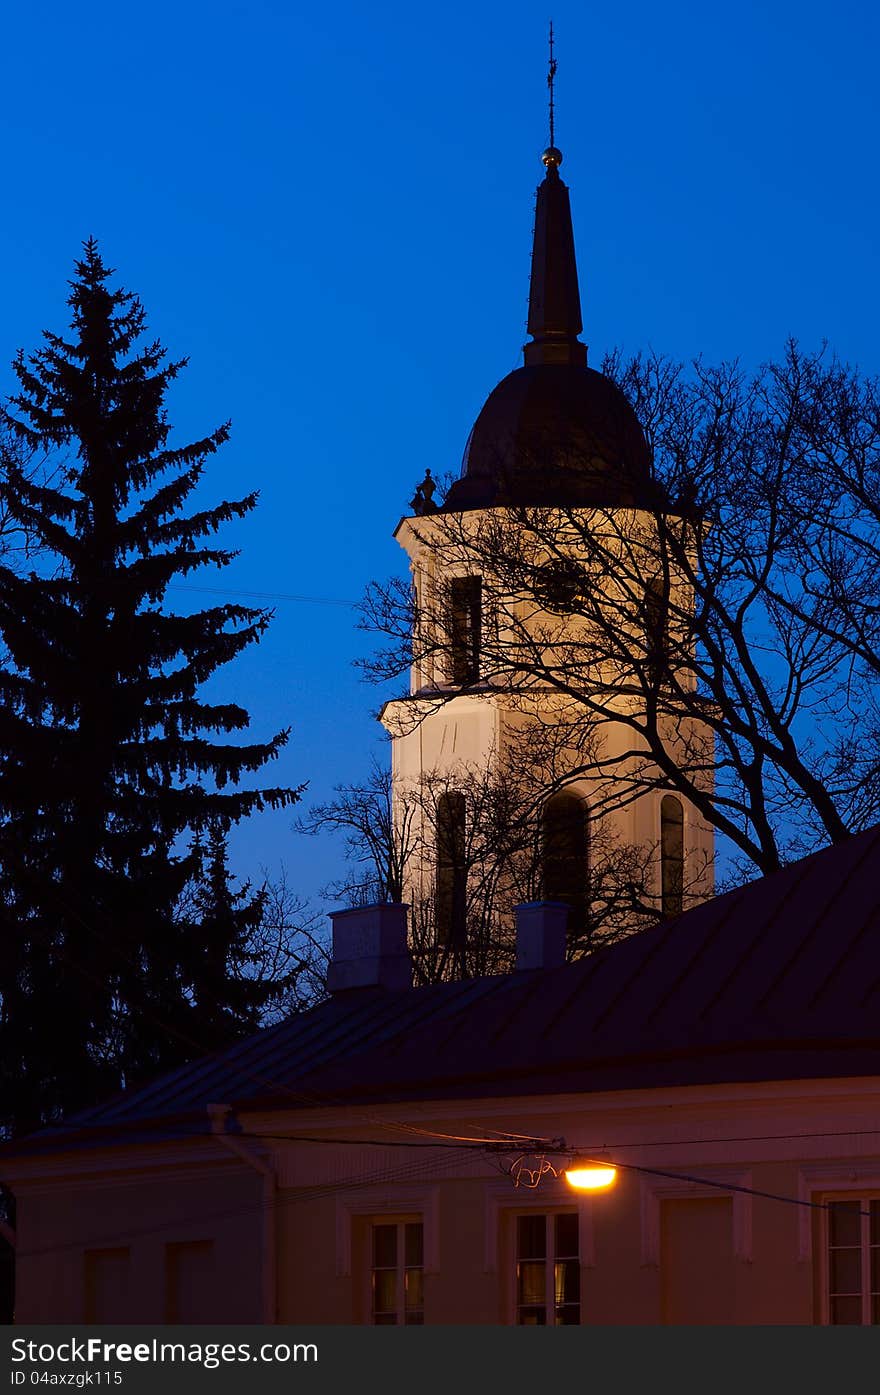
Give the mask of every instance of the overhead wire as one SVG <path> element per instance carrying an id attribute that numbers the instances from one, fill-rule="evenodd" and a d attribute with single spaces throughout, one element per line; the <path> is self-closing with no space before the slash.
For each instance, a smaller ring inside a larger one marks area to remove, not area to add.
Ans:
<path id="1" fill-rule="evenodd" d="M 250 1215 L 258 1215 L 336 1197 L 342 1193 L 372 1186 L 406 1184 L 415 1181 L 431 1181 L 438 1169 L 436 1159 L 429 1177 L 424 1175 L 428 1160 L 419 1159 L 372 1172 L 300 1189 L 286 1188 L 269 1200 L 264 1199 L 245 1205 L 187 1217 L 186 1223 L 189 1230 L 195 1225 L 238 1219 Z M 17 1258 L 31 1258 L 52 1254 L 101 1247 L 168 1232 L 176 1221 L 165 1220 L 108 1233 L 94 1234 L 52 1244 L 16 1249 Z M 441 1168 L 451 1166 L 454 1159 L 441 1160 Z M 468 1152 L 464 1147 L 456 1151 Z"/>
<path id="2" fill-rule="evenodd" d="M 447 1172 L 476 1151 L 489 1156 L 489 1147 L 478 1144 L 409 1143 L 402 1141 L 327 1138 L 242 1132 L 234 1137 L 269 1138 L 290 1142 L 409 1148 L 436 1153 L 438 1149 L 448 1149 L 457 1156 L 412 1161 L 316 1185 L 285 1189 L 268 1201 L 262 1198 L 257 1202 L 187 1218 L 189 1225 L 229 1220 L 316 1202 L 361 1188 L 440 1179 L 437 1174 Z M 669 1169 L 659 1169 L 604 1156 L 590 1157 L 590 1149 L 566 1142 L 556 1147 L 539 1147 L 540 1154 L 578 1157 L 592 1164 L 703 1187 L 802 1207 L 819 1212 L 828 1212 L 835 1203 L 770 1192 L 725 1179 Z M 64 1242 L 17 1250 L 18 1258 L 28 1258 L 126 1241 L 167 1232 L 170 1223 L 165 1220 L 110 1233 L 93 1234 Z M 562 1203 L 556 1194 L 545 1203 L 555 1211 Z M 873 1213 L 859 1204 L 856 1214 L 870 1217 Z M 398 1207 L 405 1209 L 408 1198 L 401 1194 Z M 577 1205 L 580 1198 L 573 1192 L 569 1205 Z M 512 1194 L 511 1206 L 516 1209 L 517 1203 Z"/>

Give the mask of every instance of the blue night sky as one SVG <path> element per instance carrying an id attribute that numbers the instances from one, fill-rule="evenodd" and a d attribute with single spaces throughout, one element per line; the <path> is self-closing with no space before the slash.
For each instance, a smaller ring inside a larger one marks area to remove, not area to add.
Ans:
<path id="1" fill-rule="evenodd" d="M 516 0 L 420 9 L 408 4 L 166 3 L 47 4 L 6 9 L 0 127 L 6 209 L 0 227 L 4 275 L 0 391 L 12 386 L 6 365 L 17 348 L 36 348 L 42 328 L 64 329 L 66 282 L 83 238 L 93 233 L 122 283 L 142 296 L 153 333 L 190 364 L 168 400 L 179 443 L 231 417 L 234 438 L 208 470 L 203 501 L 261 490 L 259 510 L 225 537 L 243 550 L 233 567 L 192 581 L 233 598 L 271 592 L 277 618 L 264 641 L 217 680 L 218 690 L 250 707 L 256 736 L 291 724 L 291 741 L 269 782 L 310 783 L 310 798 L 326 798 L 335 783 L 360 776 L 382 744 L 373 714 L 384 696 L 361 682 L 351 663 L 367 644 L 350 606 L 292 599 L 358 600 L 369 578 L 388 576 L 403 558 L 390 536 L 426 466 L 438 476 L 458 467 L 470 426 L 490 388 L 522 360 L 533 200 L 546 133 L 546 11 Z M 875 373 L 880 368 L 877 260 L 880 8 L 856 1 L 657 5 L 638 0 L 620 7 L 554 3 L 558 67 L 557 136 L 572 197 L 587 342 L 594 365 L 612 345 L 757 363 L 779 352 L 790 334 L 810 348 L 827 339 L 840 355 Z M 339 864 L 336 849 L 293 834 L 291 812 L 257 819 L 234 836 L 235 865 L 252 873 L 284 863 L 294 888 L 314 897 Z M 180 589 L 170 595 L 181 609 L 218 598 Z"/>

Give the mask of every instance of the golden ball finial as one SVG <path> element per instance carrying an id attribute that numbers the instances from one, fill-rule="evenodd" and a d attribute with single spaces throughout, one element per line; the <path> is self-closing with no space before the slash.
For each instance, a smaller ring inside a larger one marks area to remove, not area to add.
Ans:
<path id="1" fill-rule="evenodd" d="M 562 162 L 563 157 L 561 151 L 552 145 L 543 152 L 541 159 L 546 168 L 552 167 L 557 168 Z"/>

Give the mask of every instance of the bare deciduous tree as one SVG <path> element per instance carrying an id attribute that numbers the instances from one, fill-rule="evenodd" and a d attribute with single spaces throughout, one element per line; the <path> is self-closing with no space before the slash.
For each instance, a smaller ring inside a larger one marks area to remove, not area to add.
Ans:
<path id="1" fill-rule="evenodd" d="M 375 764 L 365 784 L 338 787 L 335 799 L 314 807 L 298 820 L 297 827 L 307 834 L 346 833 L 347 855 L 357 872 L 330 885 L 326 893 L 351 904 L 407 900 L 409 910 L 410 941 L 417 983 L 508 972 L 515 961 L 515 906 L 545 897 L 548 854 L 564 864 L 568 849 L 556 847 L 544 816 L 548 790 L 565 793 L 565 781 L 555 782 L 548 766 L 536 780 L 537 742 L 533 737 L 503 769 L 491 759 L 480 765 L 460 765 L 453 771 L 423 773 L 419 779 L 404 782 Z M 563 864 L 555 893 L 570 903 L 569 955 L 574 958 L 657 920 L 662 910 L 656 891 L 657 846 L 624 842 L 609 824 L 593 817 L 584 852 L 582 886 L 577 875 L 568 887 Z M 684 882 L 677 889 L 682 905 L 699 895 L 696 887 Z M 549 743 L 540 742 L 545 757 Z M 457 807 L 461 819 L 450 817 Z M 694 880 L 702 881 L 704 866 Z"/>
<path id="2" fill-rule="evenodd" d="M 363 607 L 363 625 L 386 636 L 385 646 L 365 667 L 382 681 L 414 665 L 422 675 L 421 712 L 464 691 L 488 694 L 553 729 L 568 763 L 556 779 L 590 778 L 594 810 L 608 814 L 654 790 L 676 791 L 728 841 L 738 873 L 769 872 L 821 843 L 841 841 L 880 813 L 880 605 L 880 410 L 877 384 L 823 351 L 807 355 L 791 342 L 782 359 L 749 376 L 738 364 L 682 366 L 656 356 L 607 359 L 602 370 L 621 385 L 643 426 L 653 455 L 654 499 L 649 507 L 507 508 L 433 514 L 410 522 L 433 583 L 416 597 L 402 580 L 370 587 Z M 482 592 L 478 670 L 453 680 L 459 637 L 450 621 L 452 578 L 479 575 Z"/>

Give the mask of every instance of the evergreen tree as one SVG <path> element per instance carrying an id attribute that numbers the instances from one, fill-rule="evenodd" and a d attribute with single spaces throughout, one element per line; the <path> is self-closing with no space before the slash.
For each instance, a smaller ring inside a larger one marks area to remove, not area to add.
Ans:
<path id="1" fill-rule="evenodd" d="M 193 957 L 189 978 L 200 986 L 200 996 L 194 1005 L 200 1041 L 206 1046 L 220 1045 L 243 1030 L 256 1030 L 268 1002 L 284 995 L 300 970 L 299 959 L 282 956 L 268 973 L 264 953 L 264 922 L 267 912 L 268 890 L 266 886 L 254 891 L 249 882 L 236 886 L 229 869 L 227 835 L 222 823 L 216 819 L 208 828 L 206 845 L 200 832 L 193 845 L 194 873 L 182 909 L 182 921 L 186 929 L 186 943 Z"/>
<path id="2" fill-rule="evenodd" d="M 20 389 L 7 408 L 7 422 L 30 447 L 62 457 L 65 469 L 47 485 L 37 484 L 11 461 L 3 486 L 5 507 L 24 532 L 36 539 L 49 564 L 25 577 L 0 565 L 0 632 L 7 651 L 0 679 L 0 1069 L 5 1077 L 0 1105 L 8 1127 L 20 1129 L 59 1115 L 197 1052 L 205 1003 L 234 1030 L 249 1025 L 239 988 L 181 926 L 174 910 L 194 865 L 180 850 L 181 836 L 221 818 L 227 826 L 264 807 L 291 804 L 299 792 L 284 788 L 242 789 L 239 782 L 276 756 L 288 733 L 257 743 L 234 739 L 250 722 L 241 705 L 202 701 L 199 688 L 215 671 L 261 637 L 271 612 L 226 603 L 183 616 L 165 610 L 167 586 L 200 568 L 226 565 L 235 553 L 205 545 L 205 539 L 255 506 L 256 494 L 199 511 L 184 512 L 208 459 L 227 440 L 228 424 L 189 446 L 170 447 L 164 396 L 186 361 L 169 362 L 160 343 L 144 341 L 145 314 L 136 296 L 107 284 L 112 275 L 90 239 L 71 283 L 71 337 L 46 333 L 41 350 L 14 363 Z"/>

